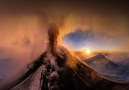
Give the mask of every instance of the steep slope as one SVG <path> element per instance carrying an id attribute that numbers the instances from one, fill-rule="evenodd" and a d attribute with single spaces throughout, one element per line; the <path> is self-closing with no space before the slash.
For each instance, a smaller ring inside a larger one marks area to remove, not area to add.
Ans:
<path id="1" fill-rule="evenodd" d="M 75 69 L 77 62 L 74 61 L 75 58 L 71 56 L 70 52 L 66 51 L 65 48 L 60 48 L 60 49 L 57 54 L 53 56 L 50 52 L 47 52 L 43 55 L 46 55 L 42 58 L 40 58 L 34 62 L 34 63 L 31 68 L 31 72 L 29 71 L 28 70 L 29 74 L 27 72 L 24 78 L 23 77 L 19 80 L 20 82 L 11 87 L 11 90 L 65 90 L 69 89 L 80 90 L 78 89 L 84 90 L 87 86 L 81 81 L 80 80 L 73 70 L 74 67 Z M 37 69 L 33 69 L 34 67 L 38 67 Z M 38 64 L 43 63 L 40 65 Z M 73 60 L 72 62 L 70 61 Z"/>

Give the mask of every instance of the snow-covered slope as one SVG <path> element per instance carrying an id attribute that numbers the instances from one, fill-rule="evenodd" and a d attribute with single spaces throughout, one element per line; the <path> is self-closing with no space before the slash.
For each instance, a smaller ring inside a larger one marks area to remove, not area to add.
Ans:
<path id="1" fill-rule="evenodd" d="M 100 74 L 104 76 L 103 77 L 107 79 L 112 81 L 121 83 L 125 83 L 129 82 L 129 71 L 125 69 L 127 68 L 126 67 L 119 65 L 113 62 L 107 58 L 103 55 L 101 54 L 99 54 L 95 56 L 91 58 L 90 57 L 87 61 L 86 59 L 86 64 L 91 68 Z"/>

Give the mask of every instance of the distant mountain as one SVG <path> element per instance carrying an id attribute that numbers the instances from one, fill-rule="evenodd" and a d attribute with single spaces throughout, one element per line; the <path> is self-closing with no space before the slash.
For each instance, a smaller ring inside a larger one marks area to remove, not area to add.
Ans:
<path id="1" fill-rule="evenodd" d="M 103 77 L 107 79 L 112 81 L 121 83 L 125 83 L 129 82 L 129 71 L 125 69 L 127 68 L 126 67 L 119 65 L 115 63 L 110 60 L 105 56 L 101 54 L 99 54 L 95 56 L 91 58 L 90 58 L 85 61 L 88 66 L 100 74 L 104 76 Z"/>

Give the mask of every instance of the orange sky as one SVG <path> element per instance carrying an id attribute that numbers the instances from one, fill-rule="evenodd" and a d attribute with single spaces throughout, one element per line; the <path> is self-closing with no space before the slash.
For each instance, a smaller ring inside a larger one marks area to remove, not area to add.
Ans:
<path id="1" fill-rule="evenodd" d="M 108 43 L 111 47 L 112 45 L 111 39 L 110 37 L 116 38 L 118 39 L 120 44 L 114 44 L 118 47 L 116 48 L 112 47 L 109 49 L 116 51 L 129 51 L 129 12 L 128 14 L 129 8 L 129 4 L 125 2 L 121 2 L 113 0 L 114 1 L 105 1 L 105 0 L 100 2 L 96 1 L 80 0 L 39 0 L 32 1 L 28 0 L 24 1 L 25 0 L 20 0 L 16 1 L 0 1 L 0 60 L 11 60 L 18 61 L 18 63 L 16 67 L 21 65 L 24 64 L 24 65 L 29 63 L 36 58 L 45 50 L 48 39 L 47 38 L 47 31 L 49 27 L 50 23 L 56 23 L 58 27 L 59 25 L 60 31 L 60 36 L 59 41 L 62 45 L 61 41 L 64 36 L 73 32 L 77 29 L 82 29 L 80 30 L 85 31 L 90 29 L 94 32 L 96 36 L 99 36 L 101 32 L 105 35 L 101 38 L 102 46 L 106 45 Z M 96 49 L 100 52 L 100 47 Z M 85 57 L 85 54 L 81 55 Z M 70 49 L 69 47 L 66 48 Z M 106 51 L 108 51 L 107 48 Z"/>
<path id="2" fill-rule="evenodd" d="M 86 30 L 91 29 L 96 33 L 102 32 L 108 35 L 119 39 L 121 44 L 118 49 L 125 51 L 129 50 L 128 46 L 129 46 L 128 34 L 129 22 L 128 4 L 127 3 L 115 2 L 101 2 L 95 3 L 97 2 L 83 1 L 74 1 L 70 0 L 72 1 L 43 1 L 31 2 L 27 1 L 23 2 L 7 2 L 1 3 L 0 8 L 1 6 L 0 13 L 0 40 L 1 42 L 0 47 L 9 47 L 11 48 L 16 47 L 20 49 L 21 50 L 24 48 L 36 47 L 37 43 L 40 43 L 38 47 L 44 47 L 44 46 L 40 44 L 43 44 L 48 41 L 46 40 L 47 36 L 46 31 L 47 30 L 50 23 L 53 22 L 57 24 L 59 26 L 60 30 L 60 42 L 63 36 L 69 33 L 73 32 L 77 29 Z M 110 41 L 107 37 L 103 37 L 103 43 L 106 42 L 110 43 Z"/>

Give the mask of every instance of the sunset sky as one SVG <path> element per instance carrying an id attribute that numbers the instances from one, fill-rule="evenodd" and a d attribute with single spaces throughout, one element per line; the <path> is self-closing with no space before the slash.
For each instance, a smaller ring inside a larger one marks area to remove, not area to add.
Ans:
<path id="1" fill-rule="evenodd" d="M 84 59 L 86 53 L 96 50 L 97 51 L 112 51 L 129 52 L 129 12 L 128 14 L 129 8 L 129 3 L 123 1 L 115 0 L 110 1 L 110 0 L 99 1 L 93 0 L 41 0 L 31 0 L 33 1 L 27 0 L 15 0 L 11 1 L 0 1 L 0 79 L 5 74 L 13 71 L 13 73 L 20 70 L 20 68 L 36 59 L 45 49 L 48 41 L 47 31 L 51 23 L 56 23 L 60 30 L 60 34 L 59 38 L 58 43 L 66 47 L 70 50 L 76 50 L 74 51 L 84 50 L 85 54 L 81 54 L 83 59 Z"/>
<path id="2" fill-rule="evenodd" d="M 96 51 L 103 50 L 126 51 L 129 51 L 129 15 L 128 11 L 129 11 L 128 3 L 124 2 L 116 1 L 98 1 L 71 0 L 65 1 L 61 0 L 49 1 L 33 1 L 25 0 L 27 1 L 2 2 L 1 0 L 0 5 L 0 42 L 1 40 L 0 47 L 0 60 L 7 59 L 7 55 L 9 60 L 11 56 L 14 60 L 14 57 L 19 60 L 19 58 L 24 57 L 24 61 L 22 58 L 22 61 L 27 62 L 35 58 L 41 53 L 45 50 L 46 44 L 48 39 L 47 38 L 47 31 L 50 25 L 50 23 L 56 23 L 60 30 L 60 34 L 59 43 L 71 50 L 89 49 L 94 50 L 98 50 Z"/>
<path id="3" fill-rule="evenodd" d="M 129 34 L 129 16 L 128 9 L 129 11 L 128 3 L 124 2 L 116 1 L 97 1 L 99 2 L 93 1 L 87 1 L 81 0 L 77 1 L 71 0 L 65 1 L 61 0 L 49 1 L 31 1 L 27 0 L 29 1 L 9 2 L 1 2 L 0 5 L 0 40 L 1 42 L 0 47 L 0 51 L 7 47 L 8 48 L 16 48 L 20 50 L 23 50 L 23 48 L 32 49 L 32 47 L 38 47 L 43 48 L 47 37 L 46 32 L 48 28 L 50 23 L 55 23 L 59 26 L 60 30 L 60 35 L 61 39 L 63 36 L 63 45 L 64 45 L 70 49 L 77 49 L 88 48 L 97 50 L 101 49 L 108 50 L 113 50 L 128 51 L 129 49 L 129 38 L 128 40 Z"/>

